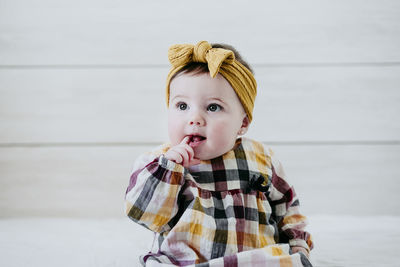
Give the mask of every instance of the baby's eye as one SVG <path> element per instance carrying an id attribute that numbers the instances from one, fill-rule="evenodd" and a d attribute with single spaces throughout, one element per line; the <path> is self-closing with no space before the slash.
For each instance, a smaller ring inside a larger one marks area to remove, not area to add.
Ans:
<path id="1" fill-rule="evenodd" d="M 177 103 L 177 105 L 178 109 L 182 110 L 186 110 L 187 108 L 187 104 L 182 102 L 181 102 Z"/>
<path id="2" fill-rule="evenodd" d="M 219 111 L 223 108 L 219 105 L 217 104 L 210 104 L 207 108 L 207 110 L 213 112 Z"/>

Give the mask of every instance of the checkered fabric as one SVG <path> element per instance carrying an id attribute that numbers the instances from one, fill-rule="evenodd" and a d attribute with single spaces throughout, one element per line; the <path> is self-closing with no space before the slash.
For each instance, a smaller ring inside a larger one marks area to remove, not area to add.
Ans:
<path id="1" fill-rule="evenodd" d="M 306 218 L 299 213 L 299 201 L 292 186 L 287 181 L 281 165 L 276 159 L 271 151 L 262 144 L 251 139 L 239 138 L 236 142 L 234 149 L 217 158 L 203 162 L 188 169 L 167 159 L 162 155 L 169 149 L 169 145 L 165 145 L 153 152 L 143 155 L 136 161 L 126 194 L 126 213 L 131 219 L 156 233 L 152 250 L 141 259 L 147 265 L 151 262 L 161 264 L 211 266 L 237 266 L 246 263 L 256 267 L 259 262 L 263 266 L 308 266 L 299 253 L 290 255 L 289 246 L 301 246 L 309 250 L 313 247 L 310 234 L 304 230 Z"/>

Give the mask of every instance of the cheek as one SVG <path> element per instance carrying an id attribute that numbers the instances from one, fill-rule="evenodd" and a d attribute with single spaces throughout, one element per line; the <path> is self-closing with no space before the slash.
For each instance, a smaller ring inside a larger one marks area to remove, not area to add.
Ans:
<path id="1" fill-rule="evenodd" d="M 216 128 L 216 131 L 227 136 L 236 136 L 236 135 L 239 130 L 241 126 L 241 122 L 237 121 L 238 120 L 227 119 L 226 120 L 222 120 L 220 121 L 215 124 L 214 128 Z"/>
<path id="2" fill-rule="evenodd" d="M 228 145 L 235 141 L 237 136 L 237 132 L 239 131 L 240 127 L 241 124 L 236 125 L 236 123 L 229 122 L 224 120 L 225 121 L 216 122 L 212 130 L 213 137 L 221 144 L 226 144 Z"/>
<path id="3" fill-rule="evenodd" d="M 181 125 L 181 121 L 178 117 L 177 115 L 172 112 L 169 112 L 168 115 L 168 132 L 170 141 L 172 145 L 176 145 L 176 144 L 180 143 L 181 130 L 182 126 Z"/>

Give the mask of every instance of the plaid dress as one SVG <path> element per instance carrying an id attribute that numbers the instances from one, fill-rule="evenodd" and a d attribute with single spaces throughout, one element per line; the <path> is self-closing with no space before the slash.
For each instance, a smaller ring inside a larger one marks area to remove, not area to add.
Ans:
<path id="1" fill-rule="evenodd" d="M 162 155 L 169 149 L 169 145 L 165 145 L 155 151 L 143 155 L 136 161 L 126 193 L 126 212 L 129 218 L 156 233 L 152 250 L 141 258 L 142 263 L 148 266 L 168 264 L 183 266 L 189 265 L 208 266 L 310 266 L 308 261 L 302 253 L 289 254 L 289 246 L 300 246 L 310 250 L 313 246 L 310 234 L 304 230 L 306 218 L 299 213 L 299 202 L 294 190 L 285 179 L 285 175 L 281 166 L 274 156 L 273 152 L 260 143 L 246 138 L 238 138 L 234 149 L 215 159 L 204 161 L 188 169 L 167 159 Z"/>

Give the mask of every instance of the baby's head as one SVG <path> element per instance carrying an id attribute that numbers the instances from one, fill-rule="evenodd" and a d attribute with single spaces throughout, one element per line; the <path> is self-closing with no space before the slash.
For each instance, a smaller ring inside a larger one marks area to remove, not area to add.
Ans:
<path id="1" fill-rule="evenodd" d="M 171 47 L 169 51 L 169 57 L 172 67 L 167 79 L 168 130 L 170 141 L 172 146 L 179 144 L 185 137 L 189 136 L 189 145 L 193 148 L 196 158 L 203 160 L 215 158 L 224 154 L 233 148 L 237 137 L 246 133 L 252 119 L 252 113 L 256 92 L 256 83 L 250 68 L 233 47 L 226 45 L 214 44 L 212 46 L 203 40 L 195 46 L 191 45 L 176 45 Z"/>

